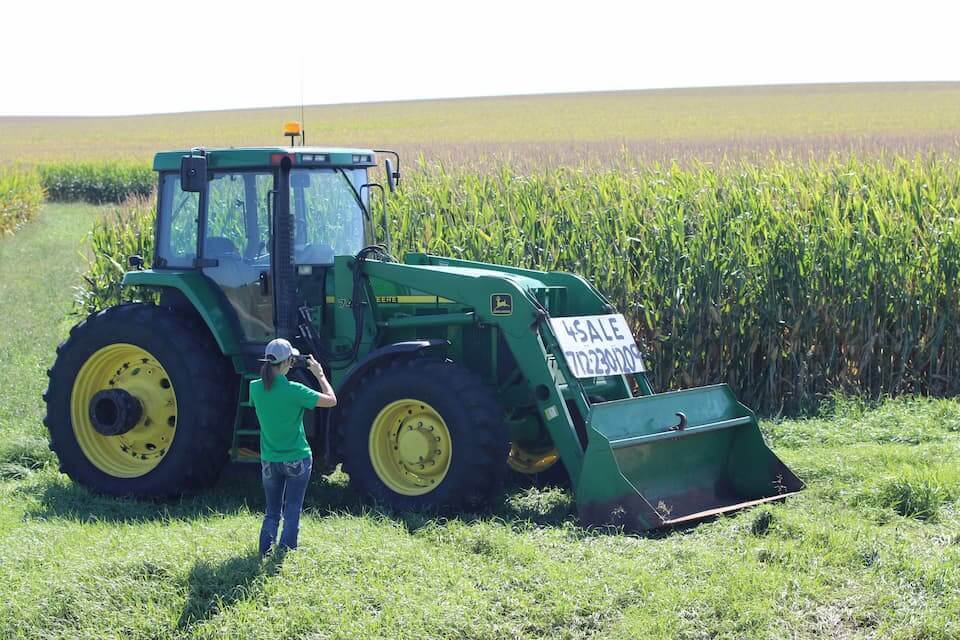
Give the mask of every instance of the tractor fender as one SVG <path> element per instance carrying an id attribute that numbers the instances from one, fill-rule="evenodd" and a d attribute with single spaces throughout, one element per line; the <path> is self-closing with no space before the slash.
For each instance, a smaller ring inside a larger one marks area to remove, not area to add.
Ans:
<path id="1" fill-rule="evenodd" d="M 429 349 L 450 346 L 450 341 L 443 339 L 424 339 L 399 342 L 380 347 L 368 353 L 358 361 L 338 386 L 336 392 L 339 397 L 346 398 L 352 389 L 363 377 L 367 372 L 392 360 L 416 355 L 420 352 Z"/>
<path id="2" fill-rule="evenodd" d="M 241 331 L 237 320 L 223 292 L 207 277 L 198 270 L 145 270 L 128 272 L 123 276 L 122 286 L 140 286 L 160 292 L 161 306 L 165 306 L 185 315 L 193 316 L 205 325 L 223 354 L 230 356 L 242 352 Z"/>

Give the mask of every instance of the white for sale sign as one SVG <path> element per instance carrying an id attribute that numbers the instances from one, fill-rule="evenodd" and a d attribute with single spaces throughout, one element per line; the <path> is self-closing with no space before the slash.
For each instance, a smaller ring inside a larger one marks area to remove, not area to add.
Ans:
<path id="1" fill-rule="evenodd" d="M 551 325 L 560 345 L 567 363 L 575 377 L 580 378 L 637 373 L 645 371 L 642 357 L 623 314 L 551 318 Z"/>

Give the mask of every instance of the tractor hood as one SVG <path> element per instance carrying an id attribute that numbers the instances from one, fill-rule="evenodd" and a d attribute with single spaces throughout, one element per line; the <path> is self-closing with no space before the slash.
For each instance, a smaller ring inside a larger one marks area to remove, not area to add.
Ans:
<path id="1" fill-rule="evenodd" d="M 455 266 L 441 266 L 421 266 L 417 268 L 429 271 L 450 274 L 465 278 L 499 278 L 510 282 L 519 288 L 532 291 L 540 289 L 546 289 L 547 285 L 543 281 L 536 278 L 495 269 L 485 269 Z"/>
<path id="2" fill-rule="evenodd" d="M 579 276 L 567 273 L 538 271 L 423 254 L 410 253 L 404 256 L 403 262 L 382 262 L 368 259 L 363 270 L 375 280 L 392 284 L 381 290 L 393 288 L 401 295 L 434 295 L 469 308 L 468 312 L 475 322 L 497 324 L 502 330 L 524 335 L 530 331 L 531 323 L 545 319 L 544 310 L 553 316 L 562 316 L 612 313 L 612 308 L 603 296 Z"/>
<path id="3" fill-rule="evenodd" d="M 486 263 L 420 253 L 406 253 L 402 263 L 381 263 L 376 266 L 384 270 L 381 277 L 475 307 L 479 315 L 484 316 L 482 309 L 487 306 L 489 313 L 502 320 L 509 315 L 502 304 L 505 296 L 513 298 L 512 302 L 529 311 L 522 314 L 527 322 L 535 307 L 544 307 L 552 316 L 582 315 L 612 313 L 614 308 L 600 292 L 580 276 L 572 273 L 544 271 Z M 492 308 L 494 295 L 500 302 L 499 311 L 495 313 Z M 521 303 L 519 298 L 527 298 L 527 303 Z"/>
<path id="4" fill-rule="evenodd" d="M 483 267 L 442 264 L 408 264 L 368 260 L 363 270 L 381 284 L 377 291 L 395 290 L 401 295 L 433 295 L 438 299 L 468 307 L 474 321 L 482 323 L 495 323 L 507 330 L 511 320 L 520 320 L 515 329 L 527 328 L 537 313 L 537 307 L 551 308 L 551 304 L 559 301 L 561 287 L 552 286 L 534 275 L 519 274 L 508 269 L 487 269 Z"/>

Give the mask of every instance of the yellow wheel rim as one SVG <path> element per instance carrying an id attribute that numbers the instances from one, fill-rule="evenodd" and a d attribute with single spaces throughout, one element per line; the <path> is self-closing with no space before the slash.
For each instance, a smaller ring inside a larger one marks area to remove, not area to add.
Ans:
<path id="1" fill-rule="evenodd" d="M 452 449 L 450 433 L 440 414 L 431 406 L 425 402 L 413 399 L 403 399 L 391 403 L 384 407 L 374 419 L 369 435 L 369 453 L 373 468 L 379 478 L 389 488 L 399 494 L 411 496 L 423 495 L 435 489 L 442 481 L 450 468 Z"/>
<path id="2" fill-rule="evenodd" d="M 174 388 L 167 373 L 153 354 L 133 344 L 118 343 L 101 348 L 86 361 L 76 376 L 71 395 L 71 418 L 75 436 L 81 449 L 91 463 L 103 472 L 115 477 L 130 478 L 142 476 L 156 467 L 168 452 L 176 432 L 177 406 Z M 89 413 L 91 399 L 99 392 L 108 389 L 122 389 L 136 398 L 142 409 L 139 421 L 126 433 L 111 436 L 103 435 L 95 429 Z"/>
<path id="3" fill-rule="evenodd" d="M 554 447 L 542 452 L 538 452 L 528 451 L 516 443 L 512 443 L 510 451 L 508 455 L 508 464 L 514 471 L 525 474 L 536 474 L 544 471 L 556 464 L 559 459 L 559 454 L 556 448 Z"/>

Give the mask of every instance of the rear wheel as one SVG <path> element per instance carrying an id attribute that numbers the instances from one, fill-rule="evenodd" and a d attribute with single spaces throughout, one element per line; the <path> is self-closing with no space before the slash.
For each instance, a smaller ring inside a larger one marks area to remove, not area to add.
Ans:
<path id="1" fill-rule="evenodd" d="M 150 497 L 170 496 L 212 485 L 226 462 L 235 407 L 233 370 L 204 329 L 166 309 L 148 304 L 127 304 L 96 313 L 72 329 L 69 338 L 58 347 L 45 398 L 48 407 L 45 422 L 62 471 L 81 484 L 101 493 Z"/>
<path id="2" fill-rule="evenodd" d="M 344 402 L 339 427 L 343 465 L 355 490 L 399 509 L 419 509 L 483 504 L 501 488 L 507 467 L 506 458 L 509 445 L 502 409 L 492 391 L 472 372 L 452 362 L 429 359 L 414 359 L 394 362 L 367 375 Z"/>

